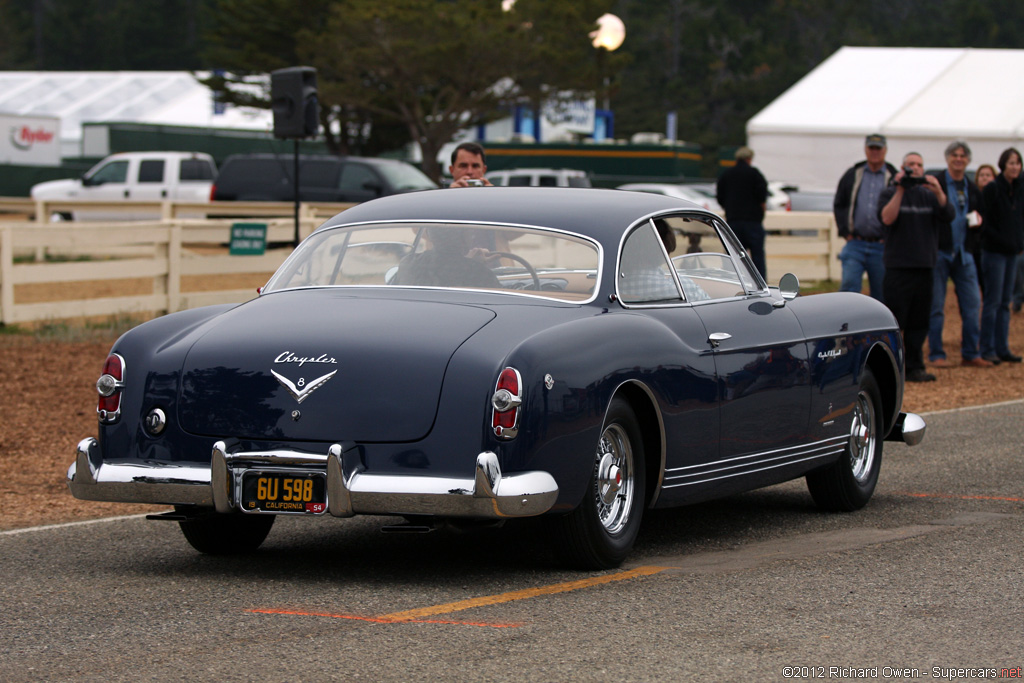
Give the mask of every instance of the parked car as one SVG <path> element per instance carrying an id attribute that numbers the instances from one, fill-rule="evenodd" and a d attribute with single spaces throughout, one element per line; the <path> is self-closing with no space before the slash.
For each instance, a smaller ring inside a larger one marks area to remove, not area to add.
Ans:
<path id="1" fill-rule="evenodd" d="M 572 564 L 586 568 L 615 567 L 628 556 L 646 509 L 683 505 L 804 477 L 815 503 L 827 510 L 855 510 L 869 502 L 879 477 L 884 438 L 918 443 L 926 427 L 918 416 L 901 412 L 904 355 L 898 325 L 887 308 L 869 297 L 843 292 L 799 297 L 796 278 L 787 274 L 778 289 L 766 286 L 725 223 L 713 213 L 655 194 L 614 190 L 489 188 L 408 193 L 357 205 L 329 220 L 301 243 L 251 302 L 193 309 L 156 319 L 127 332 L 114 344 L 98 382 L 99 437 L 82 440 L 67 477 L 76 498 L 175 506 L 162 518 L 177 521 L 190 545 L 204 553 L 252 552 L 265 539 L 277 515 L 313 516 L 400 515 L 424 530 L 441 523 L 468 525 L 539 516 Z"/>
<path id="2" fill-rule="evenodd" d="M 210 155 L 196 152 L 132 152 L 111 155 L 86 172 L 80 179 L 53 180 L 37 184 L 30 189 L 30 196 L 35 200 L 83 202 L 162 201 L 205 202 L 209 200 L 211 187 L 217 174 L 216 164 Z M 81 220 L 153 220 L 159 218 L 161 211 L 151 209 L 117 210 L 85 207 L 58 212 L 62 218 Z"/>
<path id="3" fill-rule="evenodd" d="M 777 181 L 768 181 L 768 196 L 766 202 L 766 210 L 771 211 L 790 211 L 788 191 L 795 188 L 785 183 Z M 717 186 L 713 183 L 687 183 L 686 186 L 702 194 L 707 197 L 717 198 Z"/>
<path id="4" fill-rule="evenodd" d="M 795 212 L 802 211 L 832 212 L 835 194 L 834 191 L 796 191 L 788 193 L 790 201 L 790 210 Z"/>
<path id="5" fill-rule="evenodd" d="M 691 185 L 666 183 L 631 183 L 618 186 L 618 189 L 647 192 L 678 198 L 693 202 L 706 209 L 721 215 L 725 214 L 713 193 L 710 196 Z"/>
<path id="6" fill-rule="evenodd" d="M 486 174 L 486 178 L 494 185 L 499 186 L 530 187 L 591 187 L 591 182 L 585 171 L 572 169 L 534 168 L 514 169 L 493 171 Z"/>
<path id="7" fill-rule="evenodd" d="M 299 161 L 300 200 L 315 202 L 361 202 L 398 193 L 437 188 L 437 184 L 416 167 L 398 160 L 349 156 L 340 157 L 327 155 L 301 155 Z M 222 166 L 211 196 L 214 201 L 294 201 L 294 157 L 288 155 L 264 154 L 241 154 L 228 157 Z"/>

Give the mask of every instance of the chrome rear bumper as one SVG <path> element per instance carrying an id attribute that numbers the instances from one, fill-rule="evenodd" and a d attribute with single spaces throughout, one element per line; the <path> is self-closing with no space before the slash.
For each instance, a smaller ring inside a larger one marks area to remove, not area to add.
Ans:
<path id="1" fill-rule="evenodd" d="M 544 470 L 502 475 L 496 454 L 489 451 L 477 455 L 474 475 L 470 478 L 436 477 L 366 473 L 359 465 L 344 467 L 345 453 L 341 445 L 333 444 L 325 455 L 283 451 L 228 453 L 223 442 L 215 443 L 210 468 L 149 463 L 142 465 L 101 462 L 97 441 L 90 437 L 78 443 L 76 460 L 68 469 L 67 480 L 72 494 L 79 499 L 173 505 L 196 505 L 210 507 L 224 513 L 236 511 L 235 496 L 242 473 L 251 466 L 326 472 L 328 501 L 327 510 L 332 516 L 347 517 L 359 514 L 399 515 L 429 515 L 443 517 L 500 518 L 535 516 L 550 510 L 558 495 L 558 487 L 553 477 Z"/>

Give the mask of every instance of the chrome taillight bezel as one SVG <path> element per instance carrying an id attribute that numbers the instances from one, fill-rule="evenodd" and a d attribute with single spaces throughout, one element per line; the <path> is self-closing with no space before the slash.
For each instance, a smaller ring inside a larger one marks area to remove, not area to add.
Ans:
<path id="1" fill-rule="evenodd" d="M 514 439 L 518 433 L 523 391 L 522 375 L 515 368 L 505 367 L 499 375 L 491 401 L 491 428 L 496 437 L 505 440 Z M 511 374 L 514 378 L 515 388 L 514 392 L 504 385 L 507 383 L 506 377 Z"/>
<path id="2" fill-rule="evenodd" d="M 124 358 L 119 354 L 113 353 L 104 361 L 104 372 L 96 383 L 97 392 L 99 396 L 97 407 L 97 416 L 100 423 L 109 424 L 116 422 L 121 416 L 121 406 L 122 392 L 125 386 L 125 372 L 126 366 Z M 108 369 L 112 362 L 116 363 L 116 370 L 120 377 L 116 377 Z"/>

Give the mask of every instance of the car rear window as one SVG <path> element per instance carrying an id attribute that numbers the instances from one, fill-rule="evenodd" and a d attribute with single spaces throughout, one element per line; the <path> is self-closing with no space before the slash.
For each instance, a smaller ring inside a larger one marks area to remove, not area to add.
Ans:
<path id="1" fill-rule="evenodd" d="M 184 159 L 180 161 L 179 174 L 179 180 L 183 182 L 213 181 L 215 173 L 211 162 L 205 159 Z"/>
<path id="2" fill-rule="evenodd" d="M 409 223 L 320 229 L 299 246 L 268 283 L 265 292 L 306 287 L 357 286 L 490 290 L 577 302 L 592 299 L 599 279 L 600 251 L 596 244 L 585 238 L 560 232 L 514 226 L 432 223 Z"/>

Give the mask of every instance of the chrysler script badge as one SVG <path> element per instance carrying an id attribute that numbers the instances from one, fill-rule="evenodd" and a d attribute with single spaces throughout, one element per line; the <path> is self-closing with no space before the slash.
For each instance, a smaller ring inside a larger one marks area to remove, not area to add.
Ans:
<path id="1" fill-rule="evenodd" d="M 297 383 L 293 383 L 292 381 L 272 369 L 271 372 L 281 385 L 285 387 L 288 391 L 300 404 L 311 394 L 318 388 L 327 382 L 331 377 L 337 373 L 337 369 L 331 372 L 308 382 L 304 378 L 300 378 Z"/>

